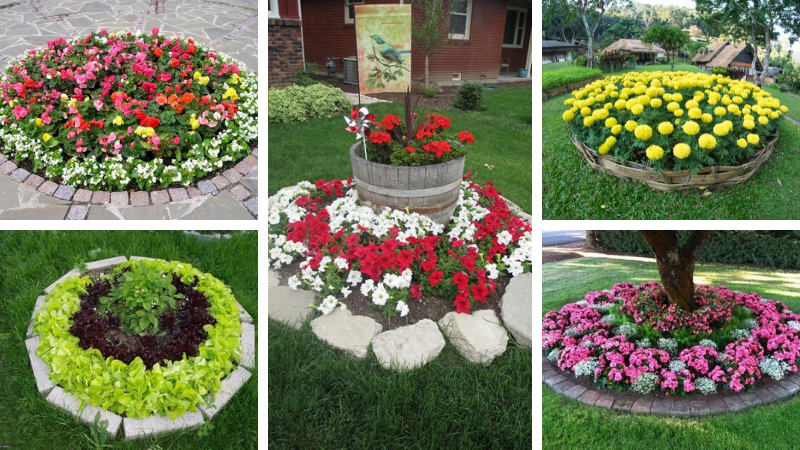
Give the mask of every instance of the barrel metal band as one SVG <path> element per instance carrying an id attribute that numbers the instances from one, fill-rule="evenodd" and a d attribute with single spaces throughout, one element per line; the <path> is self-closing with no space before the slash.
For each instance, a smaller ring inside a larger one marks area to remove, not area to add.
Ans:
<path id="1" fill-rule="evenodd" d="M 447 193 L 459 187 L 461 183 L 461 179 L 460 178 L 453 182 L 446 185 L 434 188 L 408 190 L 388 189 L 370 184 L 354 176 L 354 181 L 361 187 L 369 191 L 374 193 L 391 197 L 395 197 L 399 196 L 412 198 L 427 197 Z"/>

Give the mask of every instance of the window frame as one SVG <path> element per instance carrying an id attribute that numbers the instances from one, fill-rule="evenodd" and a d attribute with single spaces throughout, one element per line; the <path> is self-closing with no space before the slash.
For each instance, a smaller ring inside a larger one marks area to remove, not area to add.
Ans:
<path id="1" fill-rule="evenodd" d="M 279 7 L 278 4 L 278 0 L 268 0 L 268 18 L 272 18 L 279 19 L 280 17 Z"/>
<path id="2" fill-rule="evenodd" d="M 522 7 L 511 6 L 507 6 L 507 11 L 516 11 L 517 13 L 515 21 L 514 33 L 513 42 L 517 42 L 518 33 L 521 31 L 522 38 L 519 45 L 509 44 L 503 43 L 501 48 L 510 48 L 519 49 L 524 48 L 524 41 L 527 25 L 527 9 Z M 519 23 L 520 13 L 523 17 L 523 23 L 521 29 L 517 24 Z"/>
<path id="3" fill-rule="evenodd" d="M 448 32 L 448 39 L 453 40 L 469 40 L 470 31 L 470 27 L 472 15 L 473 0 L 465 0 L 467 3 L 466 21 L 465 30 L 464 34 L 452 34 Z M 450 15 L 450 20 L 452 20 L 453 13 L 451 10 Z M 462 13 L 454 13 L 458 15 L 462 15 Z"/>
<path id="4" fill-rule="evenodd" d="M 347 4 L 345 4 L 344 7 L 344 24 L 354 24 L 355 22 L 355 18 L 350 18 L 349 15 L 349 8 Z M 350 0 L 350 2 L 354 5 L 361 5 L 365 4 L 365 0 Z"/>

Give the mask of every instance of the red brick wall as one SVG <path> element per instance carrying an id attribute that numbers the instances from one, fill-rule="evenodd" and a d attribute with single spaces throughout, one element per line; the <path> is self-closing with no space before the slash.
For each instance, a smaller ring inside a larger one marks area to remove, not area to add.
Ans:
<path id="1" fill-rule="evenodd" d="M 268 83 L 270 87 L 282 87 L 291 84 L 291 80 L 303 66 L 303 41 L 301 37 L 301 29 L 302 25 L 299 20 L 275 19 L 268 19 Z"/>
<path id="2" fill-rule="evenodd" d="M 444 48 L 431 57 L 429 61 L 432 81 L 451 81 L 453 73 L 462 72 L 462 80 L 484 81 L 480 74 L 485 74 L 489 80 L 496 78 L 499 70 L 502 46 L 502 38 L 505 20 L 507 0 L 473 0 L 469 40 L 451 40 L 452 46 Z M 344 11 L 343 2 L 338 0 L 302 0 L 303 25 L 306 61 L 316 63 L 323 72 L 328 58 L 334 58 L 338 74 L 343 74 L 343 64 L 342 59 L 356 54 L 354 24 L 344 24 Z M 418 48 L 412 47 L 412 76 L 415 80 L 424 78 L 424 56 Z M 387 4 L 400 2 L 389 0 L 367 0 L 366 4 Z"/>
<path id="3" fill-rule="evenodd" d="M 509 74 L 516 73 L 518 69 L 526 67 L 527 60 L 530 43 L 532 20 L 531 16 L 533 11 L 529 8 L 526 15 L 527 21 L 525 31 L 525 37 L 523 41 L 523 49 L 509 48 L 502 48 L 502 58 L 510 58 Z"/>

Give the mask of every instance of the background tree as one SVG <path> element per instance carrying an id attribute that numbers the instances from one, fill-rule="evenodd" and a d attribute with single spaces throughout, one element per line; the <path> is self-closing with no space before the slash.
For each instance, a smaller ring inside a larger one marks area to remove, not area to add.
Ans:
<path id="1" fill-rule="evenodd" d="M 450 21 L 450 13 L 453 7 L 463 0 L 452 0 L 449 4 L 444 0 L 414 0 L 412 4 L 413 11 L 412 16 L 412 39 L 413 45 L 420 49 L 425 57 L 425 66 L 424 75 L 425 89 L 429 89 L 429 57 L 448 44 Z"/>
<path id="2" fill-rule="evenodd" d="M 634 39 L 641 36 L 642 31 L 638 26 L 635 21 L 629 18 L 623 18 L 607 30 L 607 33 L 610 34 L 615 41 L 619 39 Z"/>
<path id="3" fill-rule="evenodd" d="M 671 71 L 674 71 L 675 55 L 678 51 L 691 42 L 688 33 L 678 28 L 660 25 L 655 25 L 647 29 L 642 38 L 642 42 L 648 44 L 657 44 L 668 52 L 672 52 L 671 67 Z"/>
<path id="4" fill-rule="evenodd" d="M 684 46 L 685 51 L 692 57 L 703 51 L 707 48 L 708 44 L 707 42 L 694 42 L 690 41 L 689 43 Z"/>
<path id="5" fill-rule="evenodd" d="M 588 40 L 588 67 L 593 69 L 593 43 L 595 32 L 604 14 L 609 10 L 631 4 L 631 0 L 566 0 L 565 3 L 573 10 L 577 12 L 583 22 Z"/>
<path id="6" fill-rule="evenodd" d="M 646 241 L 654 251 L 661 280 L 670 301 L 686 311 L 694 311 L 698 306 L 694 299 L 694 290 L 693 275 L 696 259 L 712 232 L 708 231 L 693 231 L 684 244 L 680 245 L 677 231 L 643 231 L 641 233 Z"/>
<path id="7" fill-rule="evenodd" d="M 704 36 L 704 32 L 696 25 L 691 25 L 689 28 L 689 33 L 690 37 L 702 37 Z"/>
<path id="8" fill-rule="evenodd" d="M 590 248 L 593 248 L 597 246 L 596 234 L 594 230 L 586 230 L 586 246 Z"/>
<path id="9" fill-rule="evenodd" d="M 545 38 L 556 38 L 572 44 L 578 41 L 584 31 L 584 27 L 576 10 L 569 5 L 566 0 L 545 0 L 542 5 L 542 27 Z"/>

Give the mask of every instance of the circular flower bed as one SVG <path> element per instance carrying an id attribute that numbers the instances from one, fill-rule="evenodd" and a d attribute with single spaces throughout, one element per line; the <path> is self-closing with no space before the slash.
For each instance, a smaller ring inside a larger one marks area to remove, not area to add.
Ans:
<path id="1" fill-rule="evenodd" d="M 388 316 L 405 316 L 423 294 L 452 299 L 457 311 L 468 313 L 473 301 L 484 301 L 496 288 L 496 279 L 504 272 L 514 277 L 532 268 L 533 248 L 530 224 L 512 213 L 507 203 L 490 183 L 481 185 L 463 180 L 456 210 L 448 225 L 441 225 L 422 215 L 387 208 L 377 215 L 370 207 L 360 205 L 350 180 L 325 182 L 321 180 L 314 185 L 306 181 L 275 196 L 269 212 L 269 265 L 278 268 L 300 259 L 300 272 L 289 279 L 289 286 L 295 289 L 302 286 L 316 292 L 320 301 L 316 309 L 327 315 L 356 289 L 371 300 L 373 306 Z"/>
<path id="2" fill-rule="evenodd" d="M 47 178 L 61 178 L 62 184 L 98 189 L 124 190 L 132 185 L 147 191 L 153 186 L 186 185 L 247 155 L 250 150 L 248 143 L 257 137 L 257 80 L 240 69 L 239 64 L 225 56 L 205 49 L 191 39 L 166 38 L 153 29 L 151 34 L 127 33 L 117 35 L 103 31 L 70 41 L 63 38 L 48 42 L 45 48 L 30 51 L 10 62 L 0 84 L 2 98 L 0 140 L 4 145 L 3 153 L 18 161 L 29 161 L 32 173 L 42 171 Z"/>
<path id="3" fill-rule="evenodd" d="M 546 313 L 543 325 L 543 352 L 563 370 L 591 379 L 599 386 L 621 390 L 629 389 L 642 395 L 654 392 L 670 395 L 684 395 L 697 391 L 703 394 L 711 394 L 720 390 L 739 391 L 752 388 L 753 384 L 765 375 L 777 380 L 798 370 L 796 363 L 800 350 L 800 314 L 793 313 L 781 302 L 763 299 L 757 294 L 735 293 L 724 287 L 695 286 L 695 298 L 700 308 L 690 313 L 669 303 L 664 289 L 658 283 L 648 282 L 637 287 L 628 283 L 617 284 L 609 291 L 588 293 L 583 301 L 566 305 L 559 310 Z"/>
<path id="4" fill-rule="evenodd" d="M 241 353 L 239 338 L 241 331 L 238 308 L 231 292 L 220 280 L 180 262 L 155 261 L 129 261 L 118 266 L 108 274 L 68 278 L 49 294 L 42 309 L 35 317 L 34 330 L 41 340 L 36 354 L 50 366 L 50 379 L 80 401 L 80 409 L 89 404 L 135 419 L 157 414 L 174 419 L 204 403 L 220 389 L 221 381 L 233 368 Z"/>
<path id="5" fill-rule="evenodd" d="M 658 171 L 698 170 L 709 166 L 735 166 L 745 162 L 777 132 L 780 116 L 789 110 L 767 92 L 746 81 L 701 73 L 677 72 L 633 72 L 622 75 L 607 77 L 575 91 L 564 103 L 571 108 L 564 112 L 562 117 L 574 139 L 601 154 L 612 154 L 615 160 L 641 163 Z"/>

